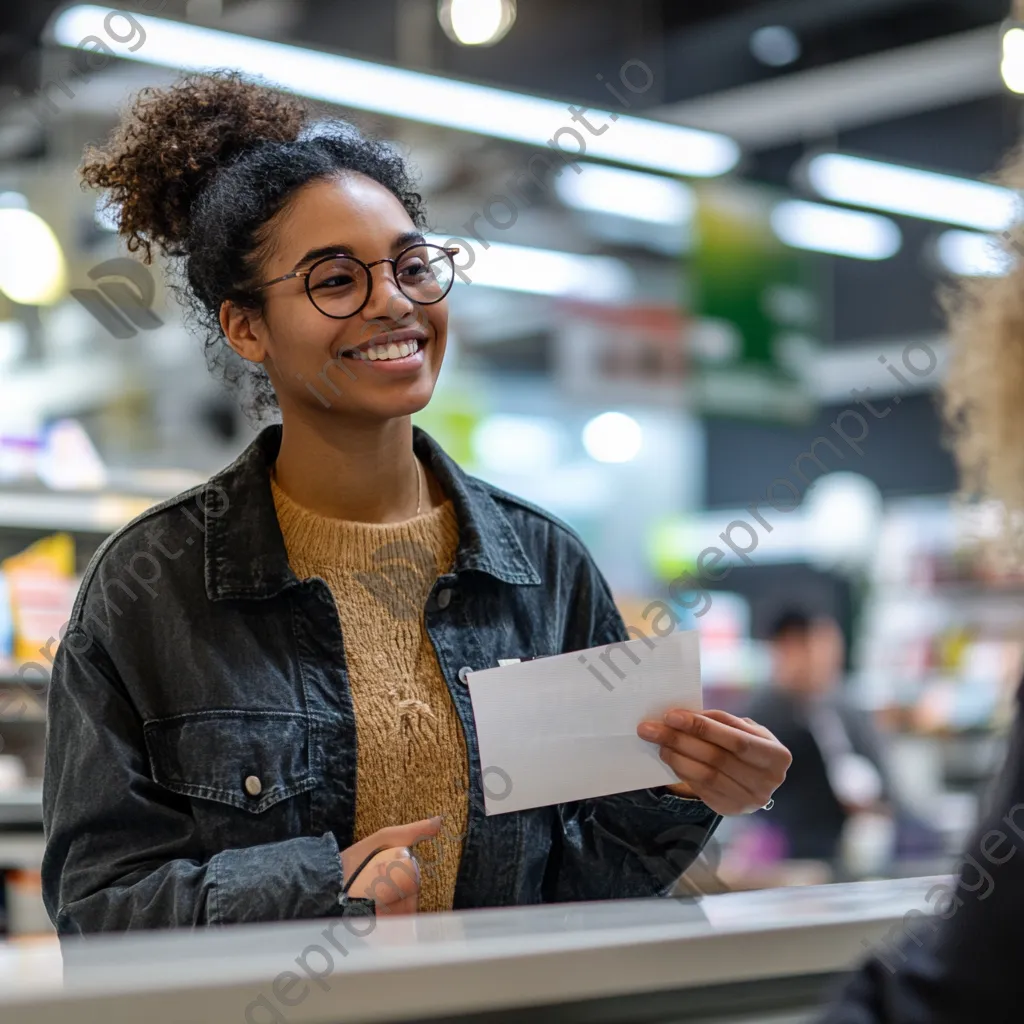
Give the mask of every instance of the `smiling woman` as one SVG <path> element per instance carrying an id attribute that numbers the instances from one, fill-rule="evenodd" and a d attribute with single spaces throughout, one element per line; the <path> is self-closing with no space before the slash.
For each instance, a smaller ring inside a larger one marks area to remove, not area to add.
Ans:
<path id="1" fill-rule="evenodd" d="M 50 687 L 44 809 L 47 836 L 43 887 L 49 913 L 62 933 L 274 920 L 663 894 L 705 842 L 722 814 L 760 808 L 783 778 L 789 755 L 768 732 L 729 715 L 655 723 L 654 740 L 681 780 L 678 785 L 487 817 L 479 798 L 484 783 L 466 678 L 470 672 L 531 652 L 560 653 L 622 642 L 627 634 L 606 582 L 575 532 L 542 510 L 467 475 L 410 418 L 430 400 L 445 352 L 454 250 L 427 243 L 421 200 L 402 161 L 391 149 L 340 122 L 313 122 L 302 105 L 233 74 L 190 76 L 169 90 L 143 90 L 105 150 L 88 152 L 82 174 L 88 183 L 108 190 L 129 248 L 152 260 L 154 247 L 178 263 L 178 292 L 203 333 L 210 361 L 247 389 L 254 409 L 281 414 L 237 460 L 202 487 L 153 508 L 108 540 L 90 563 L 55 663 Z M 155 542 L 168 552 L 166 570 L 144 600 L 110 614 L 109 590 Z M 204 545 L 183 536 L 178 507 L 202 497 Z M 685 834 L 683 856 L 665 837 Z M 449 842 L 430 845 L 444 821 Z"/>

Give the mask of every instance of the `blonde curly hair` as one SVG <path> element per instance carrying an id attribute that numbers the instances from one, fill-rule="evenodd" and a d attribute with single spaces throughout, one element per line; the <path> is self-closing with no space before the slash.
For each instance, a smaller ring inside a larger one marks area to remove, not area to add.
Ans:
<path id="1" fill-rule="evenodd" d="M 964 498 L 993 499 L 1002 505 L 1004 533 L 1015 549 L 1024 551 L 1024 478 L 1024 259 L 1024 220 L 1002 234 L 1000 244 L 1012 262 L 1012 270 L 1003 276 L 963 279 L 947 289 L 941 297 L 948 320 L 951 346 L 949 368 L 943 396 L 943 406 L 951 442 L 961 473 Z M 1024 143 L 1011 152 L 992 180 L 1015 191 L 1024 188 Z"/>

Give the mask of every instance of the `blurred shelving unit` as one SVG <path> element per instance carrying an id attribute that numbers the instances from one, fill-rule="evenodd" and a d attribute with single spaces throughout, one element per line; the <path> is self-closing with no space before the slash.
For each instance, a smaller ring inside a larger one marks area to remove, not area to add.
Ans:
<path id="1" fill-rule="evenodd" d="M 41 777 L 44 745 L 47 659 L 42 656 L 32 659 L 31 668 L 9 656 L 0 656 L 0 755 L 17 758 L 24 767 L 24 781 L 0 779 L 0 898 L 0 924 L 10 917 L 7 927 L 17 929 L 16 921 L 32 921 L 34 931 L 46 925 L 38 890 L 38 875 L 43 853 Z M 5 483 L 0 489 L 0 560 L 17 553 L 43 537 L 59 532 L 71 534 L 75 543 L 76 577 L 79 581 L 90 558 L 109 535 L 155 504 L 199 481 L 186 474 L 172 475 L 129 473 L 114 481 L 118 488 L 99 491 L 52 491 L 35 484 Z M 6 904 L 10 915 L 1 913 Z"/>
<path id="2" fill-rule="evenodd" d="M 960 508 L 949 498 L 916 498 L 890 502 L 884 515 L 862 613 L 855 654 L 859 698 L 885 722 L 896 737 L 894 767 L 914 802 L 962 836 L 974 821 L 979 795 L 1001 763 L 1024 658 L 1024 575 L 1007 571 L 1007 560 L 993 545 L 997 523 L 993 508 Z"/>
<path id="3" fill-rule="evenodd" d="M 155 503 L 153 497 L 103 492 L 67 493 L 4 489 L 0 493 L 0 529 L 30 530 L 40 532 L 59 531 L 108 535 Z"/>
<path id="4" fill-rule="evenodd" d="M 0 826 L 21 828 L 42 825 L 42 796 L 41 785 L 35 784 L 24 786 L 8 792 L 0 792 Z"/>

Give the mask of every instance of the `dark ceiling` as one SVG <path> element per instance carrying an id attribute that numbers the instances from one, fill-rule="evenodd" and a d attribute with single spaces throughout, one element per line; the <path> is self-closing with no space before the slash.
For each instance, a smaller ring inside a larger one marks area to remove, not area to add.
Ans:
<path id="1" fill-rule="evenodd" d="M 542 93 L 595 100 L 605 94 L 594 76 L 634 58 L 646 61 L 656 72 L 656 87 L 643 97 L 651 105 L 683 99 L 991 24 L 1006 16 L 1010 0 L 519 0 L 516 26 L 499 45 L 489 48 L 464 48 L 449 42 L 433 18 L 427 18 L 423 51 L 433 69 Z M 400 7 L 419 2 L 432 9 L 435 0 L 307 0 L 294 33 L 302 40 L 390 61 L 399 60 L 395 20 Z M 767 25 L 783 25 L 797 33 L 803 53 L 798 61 L 783 70 L 760 65 L 750 51 L 750 34 Z"/>
<path id="2" fill-rule="evenodd" d="M 247 18 L 269 2 L 289 16 L 281 38 L 377 60 L 403 63 L 453 75 L 595 104 L 608 100 L 597 74 L 615 74 L 626 60 L 642 59 L 654 69 L 656 86 L 642 97 L 650 105 L 682 100 L 997 23 L 1008 12 L 1009 0 L 519 0 L 517 25 L 501 44 L 485 49 L 459 47 L 446 38 L 433 15 L 437 0 L 227 0 L 225 6 L 236 30 L 246 31 Z M 1020 107 L 1006 92 L 839 132 L 828 143 L 840 149 L 967 175 L 981 175 L 992 169 L 1019 134 Z M 897 218 L 907 240 L 903 251 L 891 260 L 876 264 L 849 260 L 834 260 L 832 290 L 838 327 L 833 342 L 843 344 L 898 333 L 928 333 L 940 325 L 932 272 L 922 265 L 921 256 L 936 228 L 928 223 Z M 39 37 L 57 0 L 0 0 L 0 84 L 30 92 L 38 86 Z M 817 140 L 747 152 L 743 173 L 747 178 L 786 190 L 793 186 L 793 167 Z M 788 68 L 774 69 L 757 62 L 750 50 L 751 33 L 767 25 L 787 25 L 800 39 L 802 56 Z M 165 0 L 168 15 L 184 17 L 184 0 Z M 419 26 L 413 33 L 400 31 L 399 13 Z"/>
<path id="3" fill-rule="evenodd" d="M 676 101 L 787 73 L 950 34 L 995 22 L 1006 16 L 1010 0 L 519 0 L 517 24 L 499 45 L 483 49 L 458 47 L 445 37 L 433 15 L 434 0 L 272 0 L 289 6 L 294 40 L 380 60 L 415 63 L 447 73 L 568 98 L 595 99 L 605 94 L 595 75 L 632 59 L 645 60 L 656 72 L 656 85 L 643 99 L 650 104 Z M 60 0 L 0 0 L 0 85 L 28 92 L 38 86 L 38 48 L 41 31 Z M 803 50 L 797 63 L 780 70 L 760 65 L 749 50 L 750 33 L 766 25 L 783 25 L 795 31 Z M 398 25 L 400 10 L 407 19 L 418 7 L 420 17 L 413 62 L 403 48 Z M 225 0 L 225 8 L 236 15 L 244 30 L 246 6 L 261 0 Z M 166 0 L 165 11 L 172 16 L 184 16 L 185 0 Z M 141 9 L 129 0 L 120 6 Z"/>

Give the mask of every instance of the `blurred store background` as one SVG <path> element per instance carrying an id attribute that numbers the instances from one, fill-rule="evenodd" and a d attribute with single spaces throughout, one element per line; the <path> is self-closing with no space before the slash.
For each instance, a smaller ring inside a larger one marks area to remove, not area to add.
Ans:
<path id="1" fill-rule="evenodd" d="M 6 911 L 12 933 L 43 929 L 34 889 L 41 847 L 39 793 L 47 666 L 85 566 L 104 538 L 143 509 L 201 480 L 237 455 L 257 429 L 207 372 L 199 341 L 187 331 L 161 270 L 128 263 L 104 211 L 75 179 L 83 146 L 110 131 L 118 108 L 139 87 L 168 83 L 186 66 L 233 66 L 305 93 L 411 153 L 437 236 L 463 247 L 447 359 L 433 403 L 417 419 L 466 469 L 546 507 L 578 529 L 607 576 L 628 624 L 649 633 L 662 613 L 701 631 L 707 704 L 743 712 L 772 688 L 786 622 L 838 623 L 843 702 L 878 731 L 886 790 L 857 774 L 848 739 L 812 735 L 833 794 L 860 778 L 862 797 L 843 796 L 842 832 L 834 856 L 800 857 L 771 830 L 772 811 L 724 826 L 697 889 L 944 871 L 969 827 L 998 758 L 1024 642 L 1024 582 L 986 554 L 993 510 L 961 505 L 936 401 L 947 355 L 937 291 L 952 275 L 1004 273 L 991 242 L 1012 220 L 1017 197 L 983 181 L 1020 134 L 1024 52 L 1006 0 L 275 0 L 143 0 L 114 7 L 7 0 L 0 7 L 0 868 L 8 868 Z"/>

